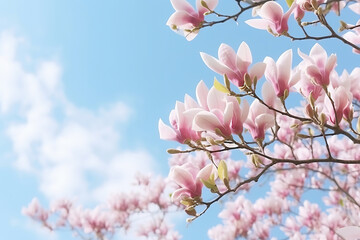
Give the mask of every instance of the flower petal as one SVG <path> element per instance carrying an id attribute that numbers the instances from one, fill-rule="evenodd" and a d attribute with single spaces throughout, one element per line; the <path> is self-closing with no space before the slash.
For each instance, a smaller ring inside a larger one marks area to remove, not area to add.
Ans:
<path id="1" fill-rule="evenodd" d="M 260 16 L 265 19 L 267 19 L 273 22 L 280 22 L 283 16 L 283 10 L 280 4 L 276 3 L 277 2 L 269 1 L 271 2 L 266 2 L 261 8 L 259 15 Z"/>
<path id="2" fill-rule="evenodd" d="M 233 71 L 218 60 L 215 58 L 205 53 L 201 52 L 200 54 L 205 64 L 212 70 L 217 73 L 222 75 L 227 74 Z"/>
<path id="3" fill-rule="evenodd" d="M 262 19 L 250 19 L 246 21 L 245 22 L 245 23 L 254 28 L 259 29 L 266 30 L 268 29 L 270 25 L 272 25 L 268 20 Z"/>
<path id="4" fill-rule="evenodd" d="M 218 55 L 220 62 L 221 62 L 229 68 L 234 71 L 236 71 L 236 60 L 237 56 L 235 52 L 229 45 L 222 43 L 219 48 L 218 51 Z"/>
<path id="5" fill-rule="evenodd" d="M 184 11 L 190 13 L 195 13 L 195 11 L 193 7 L 185 0 L 170 0 L 171 3 L 173 7 L 176 11 Z"/>
<path id="6" fill-rule="evenodd" d="M 209 91 L 205 83 L 201 80 L 198 84 L 196 88 L 196 94 L 197 100 L 200 106 L 204 108 L 206 110 L 208 110 L 207 101 L 207 96 Z"/>
<path id="7" fill-rule="evenodd" d="M 213 131 L 217 128 L 221 128 L 222 125 L 216 115 L 210 112 L 204 111 L 200 112 L 194 117 L 194 119 L 192 129 L 196 131 Z"/>
<path id="8" fill-rule="evenodd" d="M 175 131 L 169 126 L 163 123 L 163 122 L 160 118 L 159 121 L 158 126 L 160 137 L 160 139 L 165 140 L 175 140 L 177 139 L 177 135 Z"/>
<path id="9" fill-rule="evenodd" d="M 256 76 L 258 80 L 264 75 L 264 72 L 266 68 L 266 64 L 262 62 L 261 62 L 254 64 L 249 71 L 250 72 L 248 72 L 252 80 L 255 76 Z"/>
<path id="10" fill-rule="evenodd" d="M 354 226 L 347 226 L 349 227 L 344 227 L 337 230 L 336 229 L 336 233 L 340 235 L 344 240 L 356 240 L 360 238 L 360 227 Z"/>

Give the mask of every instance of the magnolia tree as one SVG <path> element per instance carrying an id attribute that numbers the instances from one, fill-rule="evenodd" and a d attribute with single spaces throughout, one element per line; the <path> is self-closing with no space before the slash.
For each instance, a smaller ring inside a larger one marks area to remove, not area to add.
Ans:
<path id="1" fill-rule="evenodd" d="M 158 126 L 161 139 L 177 141 L 182 147 L 167 150 L 171 154 L 169 174 L 167 178 L 144 175 L 137 175 L 133 192 L 122 193 L 110 199 L 108 203 L 92 209 L 85 209 L 68 200 L 61 200 L 44 209 L 35 198 L 22 212 L 51 230 L 69 229 L 82 239 L 110 239 L 118 233 L 136 232 L 139 237 L 154 239 L 180 239 L 181 235 L 172 229 L 167 217 L 173 211 L 186 211 L 188 223 L 206 216 L 206 211 L 221 201 L 225 206 L 219 214 L 222 223 L 207 230 L 209 238 L 222 240 L 239 239 L 274 239 L 278 236 L 282 239 L 360 239 L 360 177 L 360 67 L 338 73 L 335 69 L 338 60 L 335 54 L 328 54 L 320 44 L 316 43 L 309 52 L 287 50 L 276 59 L 266 56 L 262 62 L 253 63 L 251 51 L 246 43 L 242 41 L 237 51 L 225 44 L 219 45 L 218 58 L 201 52 L 204 63 L 221 77 L 221 81 L 215 80 L 211 87 L 200 80 L 196 88 L 196 100 L 186 94 L 183 102 L 178 101 L 170 114 L 169 125 L 160 120 Z M 167 23 L 172 30 L 182 34 L 190 41 L 206 28 L 228 21 L 240 21 L 251 13 L 245 23 L 254 28 L 268 31 L 270 35 L 298 40 L 310 39 L 319 41 L 330 38 L 336 39 L 356 54 L 360 53 L 360 20 L 348 23 L 342 20 L 340 13 L 344 11 L 355 16 L 360 15 L 360 2 L 347 0 L 288 0 L 279 2 L 266 0 L 234 0 L 239 10 L 234 14 L 216 12 L 217 0 L 196 0 L 196 9 L 184 0 L 170 0 L 175 11 L 170 17 Z M 257 199 L 247 198 L 260 181 L 267 194 Z M 303 60 L 294 67 L 292 60 L 295 53 Z M 289 21 L 295 22 L 294 27 L 289 28 Z M 321 26 L 326 29 L 318 31 Z"/>

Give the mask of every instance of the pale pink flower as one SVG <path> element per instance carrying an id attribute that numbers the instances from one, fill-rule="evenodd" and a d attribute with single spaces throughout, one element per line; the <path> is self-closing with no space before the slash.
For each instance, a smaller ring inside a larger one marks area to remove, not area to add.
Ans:
<path id="1" fill-rule="evenodd" d="M 160 138 L 164 140 L 170 140 L 177 141 L 183 143 L 187 140 L 192 140 L 196 141 L 200 139 L 201 133 L 197 131 L 192 130 L 192 123 L 196 113 L 200 111 L 208 109 L 207 102 L 208 93 L 209 91 L 204 82 L 200 81 L 196 89 L 196 94 L 198 103 L 188 95 L 185 95 L 184 103 L 180 102 L 176 102 L 175 109 L 171 111 L 169 117 L 169 121 L 171 126 L 166 125 L 160 118 L 158 126 Z"/>
<path id="2" fill-rule="evenodd" d="M 360 238 L 360 227 L 356 226 L 346 226 L 348 227 L 344 227 L 337 230 L 335 231 L 345 240 L 356 240 Z"/>
<path id="3" fill-rule="evenodd" d="M 274 117 L 273 113 L 265 106 L 256 99 L 251 105 L 250 108 L 248 117 L 244 124 L 244 125 L 250 132 L 254 140 L 259 141 L 265 140 L 264 139 L 266 130 L 271 127 L 275 125 Z"/>
<path id="4" fill-rule="evenodd" d="M 207 54 L 202 52 L 200 53 L 203 60 L 208 67 L 215 72 L 224 75 L 226 74 L 230 81 L 236 86 L 241 87 L 244 85 L 244 74 L 248 73 L 252 80 L 256 75 L 257 79 L 261 78 L 264 72 L 265 68 L 265 64 L 260 62 L 256 64 L 249 70 L 248 69 L 252 61 L 252 55 L 250 50 L 248 46 L 245 42 L 242 42 L 239 47 L 237 53 L 229 46 L 224 43 L 220 45 L 218 52 L 218 59 L 215 58 Z"/>
<path id="5" fill-rule="evenodd" d="M 209 90 L 207 100 L 207 104 L 210 111 L 201 111 L 196 114 L 194 118 L 193 125 L 193 130 L 198 131 L 208 131 L 215 132 L 215 129 L 219 129 L 224 136 L 230 136 L 232 133 L 237 134 L 241 134 L 243 130 L 243 124 L 246 119 L 248 112 L 249 107 L 247 101 L 244 99 L 241 107 L 236 97 L 228 96 L 224 93 L 219 91 L 214 87 Z"/>
<path id="6" fill-rule="evenodd" d="M 218 3 L 218 0 L 202 0 L 206 2 L 208 9 L 201 5 L 201 0 L 197 0 L 196 3 L 197 11 L 185 0 L 171 0 L 171 3 L 176 12 L 171 15 L 166 24 L 176 31 L 178 30 L 182 30 L 187 40 L 190 41 L 194 39 L 197 35 L 202 25 L 204 21 L 204 14 L 210 10 L 214 10 Z"/>
<path id="7" fill-rule="evenodd" d="M 258 29 L 269 30 L 275 34 L 282 35 L 288 31 L 288 21 L 289 17 L 297 5 L 295 2 L 292 5 L 288 11 L 284 14 L 283 10 L 280 4 L 274 1 L 270 1 L 263 4 L 258 14 L 262 19 L 251 19 L 244 22 L 251 26 Z"/>
<path id="8" fill-rule="evenodd" d="M 317 204 L 311 203 L 307 200 L 305 200 L 304 203 L 304 205 L 299 207 L 299 214 L 298 219 L 301 224 L 308 227 L 312 229 L 317 227 L 320 225 L 320 221 L 321 213 L 319 206 Z"/>
<path id="9" fill-rule="evenodd" d="M 336 61 L 337 59 L 335 54 L 331 54 L 329 57 L 324 49 L 317 43 L 312 47 L 309 56 L 303 53 L 299 49 L 298 52 L 299 56 L 303 59 L 306 65 L 306 72 L 313 82 L 318 85 L 324 87 L 329 85 L 330 81 L 330 75 L 334 69 L 336 65 Z"/>
<path id="10" fill-rule="evenodd" d="M 48 220 L 49 214 L 49 212 L 42 207 L 39 202 L 37 198 L 34 198 L 28 206 L 28 207 L 22 209 L 22 213 L 34 219 L 44 223 Z"/>
<path id="11" fill-rule="evenodd" d="M 170 123 L 171 127 L 163 123 L 163 122 L 160 118 L 159 122 L 158 127 L 159 128 L 160 138 L 164 140 L 173 140 L 178 142 L 183 143 L 187 140 L 193 140 L 195 141 L 200 139 L 200 133 L 196 131 L 192 130 L 191 125 L 194 115 L 195 117 L 196 109 L 190 111 L 186 111 L 184 104 L 180 102 L 176 102 L 175 109 L 171 111 L 169 118 Z"/>
<path id="12" fill-rule="evenodd" d="M 330 122 L 334 124 L 338 124 L 340 123 L 342 119 L 344 114 L 349 113 L 351 108 L 352 108 L 352 95 L 348 90 L 347 92 L 343 86 L 339 86 L 339 87 L 335 89 L 331 88 L 329 90 L 331 99 L 332 99 L 334 103 L 334 107 L 332 104 L 329 98 L 327 96 L 324 100 L 324 107 L 325 113 L 329 118 Z M 345 115 L 345 117 L 349 117 L 347 116 Z"/>
<path id="13" fill-rule="evenodd" d="M 348 32 L 343 35 L 343 38 L 352 43 L 355 45 L 360 45 L 360 28 L 358 27 L 356 28 L 355 28 L 351 31 Z M 354 48 L 353 47 L 353 52 L 356 53 L 360 54 L 360 51 Z M 360 24 L 360 20 L 357 20 L 359 21 L 355 24 L 358 25 Z"/>
<path id="14" fill-rule="evenodd" d="M 191 172 L 188 170 L 183 166 L 175 166 L 170 169 L 169 178 L 170 179 L 174 181 L 180 188 L 174 191 L 172 195 L 172 199 L 173 201 L 177 201 L 187 197 L 192 198 L 201 196 L 202 188 L 203 185 L 200 179 L 195 177 L 196 176 L 193 171 Z"/>
<path id="15" fill-rule="evenodd" d="M 293 50 L 289 49 L 281 55 L 278 59 L 276 63 L 272 58 L 268 57 L 265 58 L 264 61 L 266 63 L 265 78 L 272 83 L 276 94 L 279 98 L 288 97 L 284 95 L 286 91 L 288 96 L 291 87 L 299 81 L 300 77 L 299 71 L 293 75 L 291 74 L 292 66 L 292 51 Z"/>

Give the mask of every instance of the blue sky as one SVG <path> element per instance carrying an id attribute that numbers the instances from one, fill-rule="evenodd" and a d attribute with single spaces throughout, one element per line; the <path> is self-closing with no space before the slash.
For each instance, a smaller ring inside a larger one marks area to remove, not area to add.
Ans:
<path id="1" fill-rule="evenodd" d="M 2 196 L 0 200 L 0 229 L 4 239 L 48 239 L 46 234 L 39 232 L 21 213 L 21 208 L 29 203 L 34 196 L 39 197 L 45 205 L 51 198 L 80 191 L 78 198 L 85 198 L 88 194 L 98 201 L 102 193 L 115 186 L 126 183 L 126 173 L 121 177 L 105 168 L 105 164 L 114 164 L 121 159 L 138 159 L 145 169 L 166 175 L 168 170 L 166 149 L 178 145 L 159 140 L 157 125 L 159 118 L 166 120 L 176 100 L 182 100 L 185 93 L 194 94 L 197 83 L 202 79 L 210 86 L 215 74 L 204 65 L 198 52 L 203 51 L 215 56 L 222 41 L 237 49 L 241 41 L 246 41 L 252 50 L 254 62 L 262 61 L 265 56 L 271 56 L 275 59 L 288 48 L 297 49 L 300 45 L 303 52 L 308 52 L 314 42 L 291 42 L 285 38 L 274 38 L 264 31 L 251 29 L 240 20 L 238 25 L 232 22 L 206 29 L 192 42 L 188 42 L 182 37 L 172 32 L 165 24 L 173 10 L 169 1 L 80 1 L 24 0 L 8 1 L 0 0 L 0 78 L 0 96 L 1 115 L 0 140 L 0 168 Z M 213 226 L 215 221 L 203 220 L 186 227 L 181 227 L 186 240 L 195 233 L 204 237 L 206 233 L 205 225 Z M 337 43 L 333 41 L 322 43 L 330 53 L 337 51 L 338 59 L 351 55 L 349 47 L 339 52 Z M 236 11 L 235 1 L 220 1 L 219 10 Z M 338 69 L 352 69 L 358 60 L 355 56 L 353 61 L 339 63 Z M 61 173 L 74 173 L 73 182 L 63 180 Z M 217 212 L 213 211 L 206 219 L 214 218 Z M 19 72 L 20 76 L 11 76 L 10 71 Z M 12 70 L 8 71 L 7 60 Z M 70 184 L 72 188 L 62 189 Z M 23 82 L 23 77 L 29 80 Z M 76 160 L 77 164 L 71 165 Z"/>

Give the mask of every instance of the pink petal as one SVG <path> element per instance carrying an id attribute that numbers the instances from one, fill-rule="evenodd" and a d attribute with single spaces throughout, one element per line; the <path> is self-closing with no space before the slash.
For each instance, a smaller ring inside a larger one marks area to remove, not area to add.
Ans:
<path id="1" fill-rule="evenodd" d="M 191 15 L 187 12 L 183 11 L 178 11 L 174 13 L 169 17 L 169 18 L 166 24 L 167 25 L 171 27 L 174 25 L 177 27 L 190 23 L 193 23 L 196 19 Z"/>
<path id="2" fill-rule="evenodd" d="M 180 129 L 184 127 L 185 125 L 186 127 L 187 122 L 184 120 L 183 113 L 185 111 L 185 107 L 184 103 L 177 101 L 176 102 L 175 107 L 175 111 L 178 118 L 178 129 Z"/>
<path id="3" fill-rule="evenodd" d="M 262 6 L 260 11 L 259 14 L 262 18 L 270 20 L 273 22 L 280 22 L 283 16 L 283 10 L 281 6 L 277 3 L 272 1 L 271 2 L 267 2 Z"/>
<path id="4" fill-rule="evenodd" d="M 255 119 L 255 123 L 258 128 L 263 128 L 264 130 L 273 126 L 274 124 L 274 116 L 270 114 L 259 114 Z"/>
<path id="5" fill-rule="evenodd" d="M 164 124 L 162 120 L 160 118 L 158 125 L 159 132 L 160 136 L 160 139 L 165 140 L 176 140 L 177 136 L 176 132 L 170 127 L 168 125 Z"/>
<path id="6" fill-rule="evenodd" d="M 222 75 L 227 74 L 233 71 L 218 60 L 215 58 L 205 53 L 201 52 L 200 54 L 205 64 L 212 70 L 217 73 Z"/>
<path id="7" fill-rule="evenodd" d="M 191 97 L 187 94 L 185 94 L 184 102 L 185 106 L 185 109 L 198 108 L 199 106 L 197 102 Z"/>
<path id="8" fill-rule="evenodd" d="M 270 23 L 268 20 L 262 19 L 252 19 L 245 21 L 245 23 L 254 28 L 258 29 L 267 30 L 271 24 Z"/>
<path id="9" fill-rule="evenodd" d="M 191 189 L 193 189 L 195 184 L 194 185 L 194 180 L 192 175 L 186 170 L 179 166 L 175 166 L 173 167 L 172 167 L 169 174 L 169 178 L 176 182 L 178 185 L 184 188 Z"/>
<path id="10" fill-rule="evenodd" d="M 185 0 L 170 0 L 171 3 L 173 7 L 176 11 L 184 11 L 190 13 L 196 13 L 193 7 Z"/>
<path id="11" fill-rule="evenodd" d="M 313 80 L 319 85 L 324 85 L 323 81 L 322 80 L 322 76 L 319 70 L 315 65 L 310 65 L 312 66 L 308 66 L 306 70 L 307 74 L 311 77 L 315 79 Z M 329 84 L 324 84 L 327 85 Z"/>
<path id="12" fill-rule="evenodd" d="M 266 64 L 262 62 L 261 62 L 254 64 L 251 68 L 248 73 L 249 73 L 249 74 L 252 79 L 256 76 L 258 80 L 264 75 L 264 72 L 266 68 Z"/>
<path id="13" fill-rule="evenodd" d="M 317 43 L 312 47 L 312 48 L 310 52 L 309 56 L 314 59 L 317 66 L 319 67 L 323 67 L 325 66 L 325 62 L 327 58 L 327 54 L 325 50 Z"/>
<path id="14" fill-rule="evenodd" d="M 219 120 L 216 116 L 215 114 L 206 111 L 202 111 L 197 114 L 194 119 L 192 129 L 196 131 L 205 131 L 203 130 L 209 131 L 207 130 L 214 131 L 215 129 L 216 128 L 221 128 L 222 125 Z"/>
<path id="15" fill-rule="evenodd" d="M 328 76 L 330 73 L 335 67 L 337 60 L 337 59 L 336 55 L 332 54 L 328 59 L 325 66 L 325 71 Z"/>
<path id="16" fill-rule="evenodd" d="M 227 129 L 229 127 L 233 116 L 233 111 L 234 107 L 232 102 L 228 102 L 226 105 L 224 112 L 224 125 Z"/>
<path id="17" fill-rule="evenodd" d="M 244 42 L 242 42 L 239 47 L 237 53 L 236 64 L 238 69 L 242 72 L 246 72 L 248 67 L 252 62 L 252 55 L 250 49 L 246 43 Z"/>
<path id="18" fill-rule="evenodd" d="M 277 98 L 276 94 L 273 87 L 270 82 L 266 81 L 265 81 L 262 88 L 262 95 L 264 102 L 270 106 L 274 107 L 274 104 Z"/>
<path id="19" fill-rule="evenodd" d="M 273 88 L 274 87 L 278 85 L 277 78 L 278 80 L 278 70 L 275 62 L 271 57 L 267 57 L 264 59 L 264 63 L 266 64 L 265 74 L 265 78 L 273 84 Z"/>
<path id="20" fill-rule="evenodd" d="M 188 189 L 184 188 L 181 188 L 176 190 L 172 193 L 171 198 L 171 200 L 174 201 L 180 200 L 183 196 L 190 197 L 191 197 L 191 195 Z"/>
<path id="21" fill-rule="evenodd" d="M 222 43 L 219 48 L 218 51 L 218 55 L 220 62 L 221 62 L 229 68 L 234 71 L 236 70 L 236 60 L 237 56 L 235 52 L 231 47 L 226 44 Z"/>
<path id="22" fill-rule="evenodd" d="M 197 30 L 195 31 L 193 31 L 189 33 L 188 32 L 184 32 L 185 37 L 187 41 L 191 41 L 198 35 L 199 31 Z"/>
<path id="23" fill-rule="evenodd" d="M 209 92 L 207 98 L 207 103 L 210 110 L 215 109 L 220 109 L 218 110 L 224 111 L 225 107 L 226 107 L 226 103 L 224 98 L 227 96 L 225 93 L 221 92 L 214 87 L 212 87 Z"/>
<path id="24" fill-rule="evenodd" d="M 209 91 L 205 83 L 201 80 L 198 84 L 196 88 L 196 94 L 197 100 L 200 106 L 204 108 L 206 110 L 208 110 L 207 101 L 207 96 Z"/>
<path id="25" fill-rule="evenodd" d="M 246 120 L 249 112 L 249 104 L 246 99 L 243 99 L 241 105 L 241 121 L 243 124 Z"/>
<path id="26" fill-rule="evenodd" d="M 216 169 L 212 163 L 211 163 L 207 165 L 199 171 L 196 177 L 196 179 L 208 180 L 210 178 L 211 174 L 214 174 L 215 178 L 217 174 L 217 173 Z"/>
<path id="27" fill-rule="evenodd" d="M 277 67 L 278 79 L 278 84 L 281 85 L 288 85 L 288 83 L 290 76 L 292 64 L 292 51 L 293 50 L 289 49 L 281 55 L 276 63 Z"/>
<path id="28" fill-rule="evenodd" d="M 360 228 L 356 226 L 347 226 L 349 227 L 344 227 L 337 230 L 336 229 L 336 233 L 340 235 L 344 240 L 356 240 L 360 238 Z"/>
<path id="29" fill-rule="evenodd" d="M 298 49 L 298 55 L 304 60 L 310 63 L 314 63 L 313 64 L 315 63 L 312 58 L 305 54 L 300 51 L 300 49 Z"/>
<path id="30" fill-rule="evenodd" d="M 199 13 L 199 15 L 203 15 L 205 13 L 209 11 L 209 10 L 201 5 L 201 0 L 197 0 L 196 3 L 197 8 Z M 214 10 L 218 3 L 218 0 L 203 0 L 205 1 L 207 5 L 210 10 Z"/>

